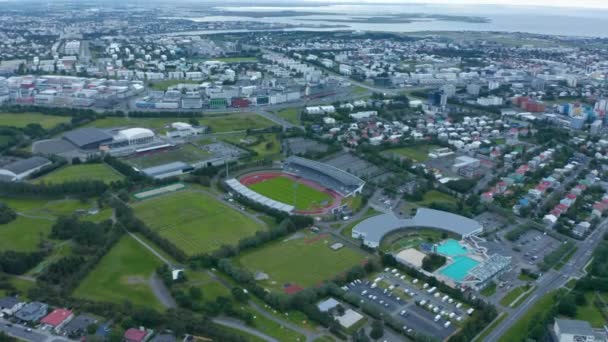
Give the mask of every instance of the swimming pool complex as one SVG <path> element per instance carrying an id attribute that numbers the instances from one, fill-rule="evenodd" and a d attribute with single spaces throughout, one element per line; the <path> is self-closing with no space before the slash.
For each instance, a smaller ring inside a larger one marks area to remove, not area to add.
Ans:
<path id="1" fill-rule="evenodd" d="M 479 264 L 480 262 L 466 256 L 453 256 L 453 262 L 439 271 L 442 275 L 446 276 L 458 282 L 464 280 L 470 270 Z"/>
<path id="2" fill-rule="evenodd" d="M 457 241 L 452 239 L 448 239 L 442 243 L 437 246 L 437 253 L 450 257 L 460 256 L 461 255 L 465 255 L 469 253 L 468 249 L 461 244 L 461 243 Z"/>

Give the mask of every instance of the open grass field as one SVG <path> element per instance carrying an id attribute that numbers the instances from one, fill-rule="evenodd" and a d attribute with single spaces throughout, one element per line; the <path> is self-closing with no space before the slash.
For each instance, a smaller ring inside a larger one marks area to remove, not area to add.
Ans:
<path id="1" fill-rule="evenodd" d="M 212 133 L 217 133 L 235 131 L 243 131 L 249 129 L 258 129 L 271 127 L 275 125 L 273 122 L 261 116 L 254 113 L 231 113 L 231 114 L 207 116 L 197 119 L 201 125 L 210 126 Z"/>
<path id="2" fill-rule="evenodd" d="M 46 199 L 40 198 L 36 199 L 32 198 L 12 198 L 0 197 L 0 202 L 5 203 L 16 211 L 24 215 L 40 219 L 54 220 L 59 216 L 73 214 L 78 211 L 85 211 L 97 206 L 93 200 L 83 202 L 75 199 Z M 111 211 L 104 209 L 95 215 L 86 215 L 83 219 L 94 221 L 100 221 L 110 217 Z"/>
<path id="3" fill-rule="evenodd" d="M 387 152 L 408 158 L 418 162 L 423 162 L 429 159 L 428 155 L 429 151 L 433 149 L 439 147 L 434 145 L 416 145 L 418 146 L 407 147 L 403 147 L 392 149 L 387 150 Z"/>
<path id="4" fill-rule="evenodd" d="M 88 180 L 103 181 L 106 183 L 123 180 L 125 177 L 106 164 L 79 164 L 77 165 L 70 165 L 59 169 L 34 180 L 35 183 L 39 183 L 43 182 L 50 183 L 62 183 L 68 181 L 81 181 Z"/>
<path id="5" fill-rule="evenodd" d="M 260 271 L 268 274 L 270 279 L 263 281 L 264 286 L 276 290 L 282 290 L 284 284 L 296 284 L 304 288 L 316 285 L 330 279 L 354 266 L 362 263 L 364 258 L 354 250 L 345 247 L 335 252 L 329 247 L 334 241 L 331 237 L 323 235 L 297 233 L 281 241 L 269 244 L 255 250 L 244 253 L 238 257 L 237 262 L 251 271 L 256 272 Z"/>
<path id="6" fill-rule="evenodd" d="M 422 206 L 427 206 L 434 202 L 438 203 L 453 204 L 455 205 L 458 202 L 456 198 L 448 194 L 435 190 L 431 190 L 424 194 L 422 201 L 416 202 L 417 205 Z"/>
<path id="7" fill-rule="evenodd" d="M 277 134 L 268 133 L 266 134 L 257 134 L 254 136 L 248 136 L 244 133 L 236 133 L 234 134 L 228 134 L 217 137 L 221 140 L 236 145 L 243 144 L 243 141 L 253 141 L 249 144 L 244 144 L 247 148 L 256 152 L 258 154 L 252 159 L 263 159 L 268 158 L 275 159 L 282 159 L 281 148 L 281 143 Z"/>
<path id="8" fill-rule="evenodd" d="M 595 328 L 602 328 L 606 323 L 601 312 L 594 303 L 596 296 L 594 292 L 585 293 L 586 300 L 586 304 L 582 306 L 578 306 L 576 315 L 574 319 L 587 321 Z"/>
<path id="9" fill-rule="evenodd" d="M 295 205 L 296 209 L 301 210 L 313 209 L 319 207 L 323 207 L 332 202 L 332 198 L 328 194 L 286 177 L 280 176 L 257 183 L 249 185 L 249 188 L 256 192 L 272 199 L 283 203 L 293 205 L 295 200 Z"/>
<path id="10" fill-rule="evenodd" d="M 48 129 L 52 128 L 62 123 L 67 123 L 71 121 L 71 117 L 63 116 L 45 115 L 40 113 L 6 113 L 2 112 L 0 115 L 0 126 L 7 126 L 21 128 L 25 127 L 29 124 L 35 123 L 40 124 L 43 128 Z"/>
<path id="11" fill-rule="evenodd" d="M 12 286 L 14 286 L 16 291 L 19 292 L 21 297 L 27 298 L 27 294 L 30 289 L 35 286 L 35 282 L 22 279 L 12 276 L 8 275 L 0 274 L 0 279 L 5 277 Z M 9 291 L 0 289 L 0 298 L 9 295 Z"/>
<path id="12" fill-rule="evenodd" d="M 497 342 L 504 342 L 523 341 L 527 337 L 529 324 L 535 321 L 551 310 L 555 302 L 555 292 L 549 292 L 539 299 L 533 306 L 529 308 L 527 312 L 508 330 L 501 337 Z"/>
<path id="13" fill-rule="evenodd" d="M 166 126 L 174 122 L 181 121 L 187 121 L 187 118 L 180 118 L 176 117 L 172 118 L 168 117 L 158 118 L 136 118 L 114 117 L 106 117 L 94 121 L 84 126 L 89 127 L 105 128 L 122 127 L 144 127 L 160 132 L 166 131 Z"/>
<path id="14" fill-rule="evenodd" d="M 174 149 L 162 151 L 124 159 L 124 160 L 131 165 L 141 169 L 165 164 L 178 161 L 189 163 L 195 163 L 210 158 L 212 154 L 192 144 L 185 144 Z"/>
<path id="15" fill-rule="evenodd" d="M 133 304 L 161 310 L 162 306 L 155 296 L 149 284 L 150 277 L 156 269 L 162 262 L 130 236 L 124 236 L 100 261 L 97 265 L 80 284 L 73 294 L 74 297 L 102 301 L 121 303 L 128 300 Z"/>
<path id="16" fill-rule="evenodd" d="M 201 125 L 209 126 L 214 133 L 265 128 L 273 126 L 273 122 L 254 113 L 235 113 L 219 114 L 219 113 L 212 116 L 206 116 L 197 119 Z M 179 117 L 145 118 L 106 117 L 87 124 L 87 127 L 107 128 L 120 127 L 142 127 L 152 129 L 159 133 L 163 133 L 167 131 L 167 126 L 174 122 L 187 122 L 189 118 Z"/>
<path id="17" fill-rule="evenodd" d="M 300 124 L 299 116 L 299 112 L 298 108 L 287 108 L 281 110 L 277 112 L 277 116 L 278 116 L 289 122 L 293 124 L 298 125 Z"/>
<path id="18" fill-rule="evenodd" d="M 263 224 L 256 221 L 240 212 L 217 200 L 207 193 L 188 190 L 184 190 L 151 198 L 133 205 L 136 216 L 141 219 L 152 229 L 158 231 L 160 235 L 168 239 L 190 256 L 212 251 L 226 244 L 235 244 L 241 239 L 265 228 Z"/>
<path id="19" fill-rule="evenodd" d="M 46 237 L 50 233 L 53 222 L 47 219 L 36 219 L 19 216 L 15 219 L 7 224 L 0 225 L 0 251 L 5 251 L 9 250 L 14 251 L 37 251 L 39 242 Z"/>

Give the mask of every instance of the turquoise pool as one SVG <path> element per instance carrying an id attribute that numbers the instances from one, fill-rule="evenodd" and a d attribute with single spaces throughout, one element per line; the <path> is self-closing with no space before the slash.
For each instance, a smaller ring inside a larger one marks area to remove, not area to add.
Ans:
<path id="1" fill-rule="evenodd" d="M 470 270 L 480 263 L 479 262 L 466 256 L 455 256 L 451 264 L 441 269 L 440 273 L 458 282 L 462 281 Z"/>
<path id="2" fill-rule="evenodd" d="M 457 240 L 449 239 L 437 246 L 437 253 L 447 256 L 451 257 L 468 254 L 467 248 L 463 246 Z"/>

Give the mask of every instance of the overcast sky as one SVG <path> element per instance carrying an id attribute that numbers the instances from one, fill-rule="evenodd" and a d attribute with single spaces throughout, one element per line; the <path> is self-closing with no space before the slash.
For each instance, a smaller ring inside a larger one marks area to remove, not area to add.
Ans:
<path id="1" fill-rule="evenodd" d="M 562 7 L 595 8 L 599 8 L 608 9 L 608 0 L 330 0 L 329 2 L 336 3 L 345 2 L 354 3 L 358 2 L 365 3 L 375 3 L 379 2 L 386 3 L 429 3 L 452 4 L 500 4 L 504 5 L 549 6 Z M 327 0 L 308 0 L 328 3 Z"/>

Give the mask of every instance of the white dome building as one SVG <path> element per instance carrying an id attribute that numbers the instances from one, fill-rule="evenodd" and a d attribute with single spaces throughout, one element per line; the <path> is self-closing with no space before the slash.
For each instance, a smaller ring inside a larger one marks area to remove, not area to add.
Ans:
<path id="1" fill-rule="evenodd" d="M 128 141 L 128 145 L 136 145 L 145 144 L 150 142 L 154 140 L 155 135 L 153 131 L 149 129 L 143 128 L 130 128 L 119 131 L 116 137 L 116 140 L 123 141 Z"/>

